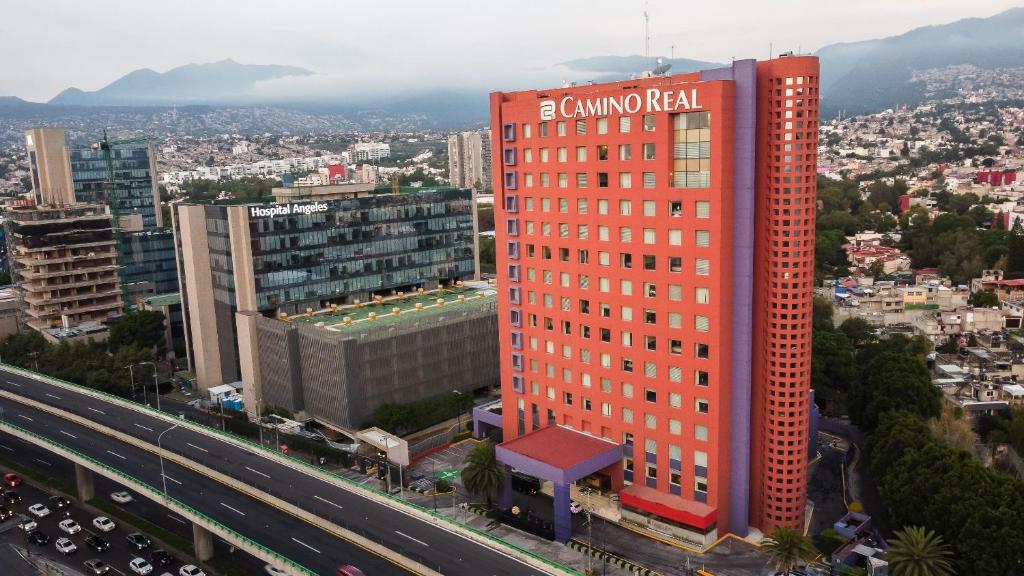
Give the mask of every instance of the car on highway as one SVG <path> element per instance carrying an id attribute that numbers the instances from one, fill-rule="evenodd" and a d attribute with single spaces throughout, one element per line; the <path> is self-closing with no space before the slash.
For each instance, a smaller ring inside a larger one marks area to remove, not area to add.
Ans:
<path id="1" fill-rule="evenodd" d="M 98 553 L 104 552 L 110 549 L 110 544 L 107 540 L 95 535 L 87 536 L 84 541 L 89 548 Z"/>
<path id="2" fill-rule="evenodd" d="M 37 529 L 38 525 L 34 520 L 26 518 L 24 521 L 19 524 L 19 528 L 25 532 L 31 532 Z"/>
<path id="3" fill-rule="evenodd" d="M 57 551 L 66 556 L 75 553 L 78 549 L 76 544 L 68 538 L 64 537 L 61 537 L 56 540 L 55 547 Z"/>
<path id="4" fill-rule="evenodd" d="M 28 534 L 29 542 L 40 546 L 47 545 L 50 541 L 50 537 L 44 533 L 38 530 L 36 530 Z"/>
<path id="5" fill-rule="evenodd" d="M 161 567 L 173 564 L 175 559 L 172 555 L 165 550 L 161 549 L 154 549 L 151 554 L 151 559 L 154 564 Z"/>
<path id="6" fill-rule="evenodd" d="M 84 565 L 90 574 L 96 576 L 101 576 L 110 572 L 110 566 L 98 559 L 85 560 Z"/>
<path id="7" fill-rule="evenodd" d="M 582 505 L 578 502 L 573 499 L 570 503 L 570 511 L 572 514 L 576 514 L 580 513 L 583 509 Z"/>
<path id="8" fill-rule="evenodd" d="M 133 501 L 133 496 L 129 492 L 125 491 L 118 491 L 110 494 L 111 500 L 117 503 L 121 504 L 125 504 L 129 503 Z"/>
<path id="9" fill-rule="evenodd" d="M 69 507 L 71 503 L 70 500 L 62 496 L 52 496 L 49 500 L 51 506 L 58 510 L 62 510 Z"/>
<path id="10" fill-rule="evenodd" d="M 149 538 L 142 534 L 134 531 L 126 536 L 126 541 L 133 547 L 139 550 L 145 549 L 151 546 L 152 542 Z"/>
<path id="11" fill-rule="evenodd" d="M 108 532 L 112 531 L 116 528 L 116 524 L 111 520 L 104 516 L 100 516 L 95 518 L 92 522 L 93 526 L 99 530 L 103 532 Z"/>
<path id="12" fill-rule="evenodd" d="M 150 574 L 153 570 L 153 566 L 146 560 L 140 557 L 136 557 L 129 562 L 129 568 L 136 574 L 143 576 Z"/>
<path id="13" fill-rule="evenodd" d="M 27 511 L 38 518 L 42 518 L 48 516 L 51 512 L 45 505 L 38 503 L 32 505 L 28 507 Z"/>
<path id="14" fill-rule="evenodd" d="M 22 502 L 22 498 L 16 491 L 8 490 L 3 493 L 2 497 L 5 504 L 9 506 L 18 503 Z"/>
<path id="15" fill-rule="evenodd" d="M 266 564 L 264 567 L 264 572 L 269 576 L 285 576 L 286 572 L 270 564 Z"/>
<path id="16" fill-rule="evenodd" d="M 64 532 L 70 535 L 76 534 L 82 530 L 81 526 L 74 520 L 70 518 L 63 520 L 58 523 L 58 528 Z"/>
<path id="17" fill-rule="evenodd" d="M 8 519 L 13 517 L 14 513 L 11 509 L 4 506 L 0 505 L 0 521 Z"/>
<path id="18" fill-rule="evenodd" d="M 365 576 L 364 572 L 363 572 L 358 568 L 354 566 L 350 565 L 343 565 L 338 568 L 336 572 L 336 576 Z"/>
<path id="19" fill-rule="evenodd" d="M 17 486 L 21 484 L 22 480 L 19 476 L 13 473 L 6 473 L 3 477 L 3 484 L 12 488 Z"/>
<path id="20" fill-rule="evenodd" d="M 205 572 L 196 566 L 191 564 L 183 565 L 179 570 L 179 576 L 206 576 Z"/>

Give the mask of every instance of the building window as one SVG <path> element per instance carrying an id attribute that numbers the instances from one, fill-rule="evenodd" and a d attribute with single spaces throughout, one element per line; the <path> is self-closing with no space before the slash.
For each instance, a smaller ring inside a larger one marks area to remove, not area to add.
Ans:
<path id="1" fill-rule="evenodd" d="M 655 152 L 656 148 L 654 143 L 644 143 L 643 146 L 643 160 L 655 160 Z"/>
<path id="2" fill-rule="evenodd" d="M 619 174 L 619 180 L 620 180 L 619 184 L 620 188 L 625 189 L 631 189 L 631 173 L 627 172 L 623 172 Z"/>
<path id="3" fill-rule="evenodd" d="M 682 202 L 676 201 L 669 201 L 669 212 L 670 216 L 675 217 L 681 217 L 683 213 L 682 206 Z"/>
<path id="4" fill-rule="evenodd" d="M 709 414 L 709 404 L 708 400 L 699 398 L 695 402 L 695 409 L 697 413 L 704 414 Z"/>
<path id="5" fill-rule="evenodd" d="M 702 387 L 706 387 L 709 386 L 709 373 L 705 371 L 695 371 L 695 385 Z"/>
<path id="6" fill-rule="evenodd" d="M 676 273 L 682 272 L 682 257 L 669 257 L 669 271 Z"/>
<path id="7" fill-rule="evenodd" d="M 596 118 L 596 126 L 597 134 L 602 135 L 608 133 L 608 122 L 607 118 Z"/>
<path id="8" fill-rule="evenodd" d="M 654 465 L 647 465 L 646 472 L 647 478 L 653 479 L 657 479 L 657 467 Z"/>
<path id="9" fill-rule="evenodd" d="M 532 126 L 528 123 L 523 123 L 522 128 L 523 138 L 532 138 Z"/>
<path id="10" fill-rule="evenodd" d="M 604 161 L 608 160 L 608 145 L 598 145 L 596 148 L 597 160 Z"/>
<path id="11" fill-rule="evenodd" d="M 540 137 L 548 137 L 548 122 L 540 122 L 538 125 L 538 133 Z"/>
<path id="12" fill-rule="evenodd" d="M 697 358 L 701 359 L 705 359 L 709 358 L 709 344 L 697 343 L 695 346 L 695 354 Z"/>
<path id="13" fill-rule="evenodd" d="M 673 152 L 674 168 L 672 186 L 678 188 L 705 188 L 709 186 L 710 163 L 710 112 L 689 112 L 673 115 Z"/>
<path id="14" fill-rule="evenodd" d="M 670 407 L 675 408 L 681 408 L 682 397 L 680 393 L 673 392 L 669 394 L 669 403 Z"/>
<path id="15" fill-rule="evenodd" d="M 566 125 L 566 121 L 558 121 L 556 124 L 556 132 L 558 136 L 563 137 L 567 135 Z"/>
<path id="16" fill-rule="evenodd" d="M 651 403 L 657 403 L 657 391 L 652 388 L 645 388 L 645 401 Z"/>
<path id="17" fill-rule="evenodd" d="M 695 330 L 699 332 L 709 332 L 709 317 L 701 315 L 697 315 L 695 318 Z"/>
<path id="18" fill-rule="evenodd" d="M 682 230 L 676 229 L 670 229 L 668 232 L 668 241 L 669 245 L 674 246 L 682 246 Z"/>
<path id="19" fill-rule="evenodd" d="M 657 257 L 653 255 L 643 255 L 643 266 L 644 270 L 652 271 L 656 270 L 656 263 Z"/>
<path id="20" fill-rule="evenodd" d="M 706 201 L 697 201 L 695 205 L 695 214 L 696 218 L 701 219 L 705 219 L 710 218 L 710 202 Z"/>
<path id="21" fill-rule="evenodd" d="M 657 415 L 649 413 L 645 413 L 645 428 L 652 430 L 657 430 Z"/>
<path id="22" fill-rule="evenodd" d="M 697 247 L 709 247 L 710 243 L 710 232 L 706 230 L 697 230 L 695 233 L 695 243 Z"/>
<path id="23" fill-rule="evenodd" d="M 620 253 L 620 267 L 624 269 L 632 269 L 632 255 L 628 253 Z"/>
<path id="24" fill-rule="evenodd" d="M 701 441 L 708 441 L 708 427 L 701 425 L 696 425 L 694 435 L 696 440 Z"/>
<path id="25" fill-rule="evenodd" d="M 656 186 L 656 174 L 653 172 L 643 172 L 643 187 L 646 189 L 654 189 Z"/>
<path id="26" fill-rule="evenodd" d="M 680 420 L 674 419 L 669 419 L 669 430 L 670 434 L 675 435 L 682 435 L 682 424 Z"/>
<path id="27" fill-rule="evenodd" d="M 623 161 L 627 161 L 631 159 L 631 144 L 621 144 L 618 149 L 619 151 L 619 160 Z"/>
<path id="28" fill-rule="evenodd" d="M 576 128 L 576 136 L 582 136 L 587 134 L 587 128 L 585 119 L 578 119 L 575 124 Z"/>
<path id="29" fill-rule="evenodd" d="M 571 392 L 565 392 L 563 395 L 563 403 L 568 406 L 572 406 L 573 404 L 573 396 Z"/>
<path id="30" fill-rule="evenodd" d="M 576 148 L 576 160 L 579 162 L 587 162 L 587 150 L 585 146 L 580 146 Z"/>
<path id="31" fill-rule="evenodd" d="M 656 118 L 654 114 L 647 114 L 642 116 L 643 127 L 643 131 L 647 132 L 651 132 L 655 131 L 656 123 Z"/>
<path id="32" fill-rule="evenodd" d="M 622 397 L 627 398 L 633 398 L 633 384 L 625 382 L 621 384 L 621 393 Z"/>
<path id="33" fill-rule="evenodd" d="M 598 172 L 598 184 L 599 188 L 608 188 L 609 184 L 608 172 Z"/>
<path id="34" fill-rule="evenodd" d="M 656 244 L 656 230 L 652 228 L 646 228 L 643 230 L 644 238 L 644 244 L 651 245 Z"/>
<path id="35" fill-rule="evenodd" d="M 699 258 L 695 260 L 695 273 L 699 276 L 708 276 L 710 273 L 710 261 L 707 259 L 699 259 Z"/>
<path id="36" fill-rule="evenodd" d="M 579 188 L 587 188 L 588 184 L 588 177 L 587 173 L 576 173 L 576 186 Z"/>
<path id="37" fill-rule="evenodd" d="M 619 200 L 619 209 L 620 215 L 625 216 L 631 216 L 631 200 Z"/>
<path id="38" fill-rule="evenodd" d="M 633 410 L 627 407 L 623 407 L 622 410 L 622 419 L 623 423 L 628 424 L 633 424 Z"/>
<path id="39" fill-rule="evenodd" d="M 601 410 L 602 416 L 607 417 L 611 417 L 612 413 L 612 407 L 610 403 L 606 402 L 601 402 Z"/>
<path id="40" fill-rule="evenodd" d="M 625 134 L 630 132 L 631 124 L 631 117 L 623 115 L 619 117 L 619 132 Z"/>
<path id="41" fill-rule="evenodd" d="M 708 288 L 702 287 L 697 287 L 695 290 L 695 299 L 696 303 L 701 304 L 708 304 L 710 297 L 710 292 Z"/>

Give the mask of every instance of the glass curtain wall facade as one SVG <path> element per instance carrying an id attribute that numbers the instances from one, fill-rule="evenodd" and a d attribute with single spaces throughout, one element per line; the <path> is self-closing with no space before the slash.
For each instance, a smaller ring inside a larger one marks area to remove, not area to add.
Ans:
<path id="1" fill-rule="evenodd" d="M 155 175 L 151 161 L 151 148 L 147 142 L 130 142 L 122 143 L 110 142 L 114 177 L 114 185 L 118 200 L 119 215 L 138 214 L 142 216 L 144 228 L 149 229 L 158 226 L 157 208 L 155 204 L 153 181 Z M 91 203 L 108 203 L 107 189 L 108 169 L 102 150 L 87 148 L 71 148 L 70 156 L 74 194 L 77 201 Z"/>

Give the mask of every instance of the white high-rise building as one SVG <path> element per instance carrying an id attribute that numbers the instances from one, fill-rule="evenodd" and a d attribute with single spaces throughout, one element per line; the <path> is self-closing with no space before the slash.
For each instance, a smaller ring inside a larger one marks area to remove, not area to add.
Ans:
<path id="1" fill-rule="evenodd" d="M 460 188 L 476 188 L 480 191 L 492 189 L 491 174 L 491 130 L 484 130 L 476 132 L 466 132 L 450 135 L 448 143 L 449 161 L 449 175 L 452 186 Z"/>

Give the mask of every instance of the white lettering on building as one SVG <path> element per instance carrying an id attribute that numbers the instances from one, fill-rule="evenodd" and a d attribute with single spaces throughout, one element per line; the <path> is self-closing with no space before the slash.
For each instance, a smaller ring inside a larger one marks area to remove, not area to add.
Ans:
<path id="1" fill-rule="evenodd" d="M 540 119 L 545 121 L 555 119 L 557 111 L 561 117 L 569 119 L 597 116 L 605 116 L 615 113 L 637 114 L 642 110 L 646 113 L 663 112 L 674 112 L 684 110 L 701 109 L 697 88 L 693 88 L 676 91 L 657 88 L 648 88 L 643 93 L 633 92 L 625 94 L 584 99 L 578 99 L 573 96 L 566 96 L 561 99 L 556 107 L 551 99 L 540 102 Z"/>
<path id="2" fill-rule="evenodd" d="M 266 206 L 250 206 L 250 217 L 268 217 L 272 218 L 278 216 L 298 215 L 300 214 L 307 215 L 315 213 L 324 212 L 328 210 L 328 205 L 323 202 L 315 202 L 313 203 L 301 203 L 285 204 Z"/>

